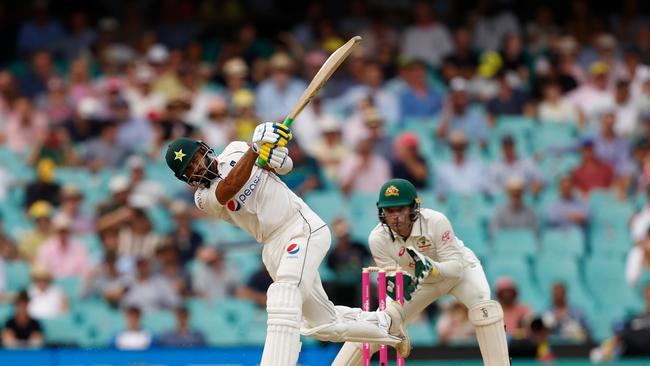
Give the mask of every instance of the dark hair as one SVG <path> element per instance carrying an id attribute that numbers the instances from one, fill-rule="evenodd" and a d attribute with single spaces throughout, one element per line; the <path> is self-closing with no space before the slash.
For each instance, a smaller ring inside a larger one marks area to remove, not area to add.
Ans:
<path id="1" fill-rule="evenodd" d="M 141 316 L 141 311 L 139 307 L 135 306 L 130 306 L 125 309 L 126 313 L 130 315 L 134 315 Z"/>
<path id="2" fill-rule="evenodd" d="M 29 295 L 26 290 L 21 290 L 16 296 L 14 302 L 14 304 L 18 305 L 17 304 L 22 302 L 27 303 L 29 303 L 30 299 Z"/>

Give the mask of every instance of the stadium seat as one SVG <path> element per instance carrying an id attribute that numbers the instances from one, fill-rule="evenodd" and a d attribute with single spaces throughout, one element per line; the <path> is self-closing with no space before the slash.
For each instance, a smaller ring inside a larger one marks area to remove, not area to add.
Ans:
<path id="1" fill-rule="evenodd" d="M 464 245 L 471 249 L 479 258 L 484 258 L 488 257 L 492 250 L 487 237 L 482 226 L 471 223 L 466 223 L 459 220 L 457 224 L 451 223 L 456 237 L 463 241 Z"/>
<path id="2" fill-rule="evenodd" d="M 552 255 L 550 256 L 545 254 L 535 259 L 535 275 L 540 291 L 538 295 L 546 305 L 550 305 L 552 296 L 552 287 L 554 283 L 561 282 L 565 284 L 570 303 L 580 306 L 582 308 L 590 307 L 593 302 L 593 298 L 589 294 L 583 284 L 579 265 L 575 258 L 570 256 L 560 257 Z"/>
<path id="3" fill-rule="evenodd" d="M 369 234 L 378 223 L 377 210 L 376 204 L 377 198 L 377 194 L 361 193 L 354 193 L 349 197 L 348 214 L 348 221 L 354 223 L 351 227 L 351 235 L 354 239 L 367 244 L 367 239 Z"/>
<path id="4" fill-rule="evenodd" d="M 249 247 L 245 250 L 241 250 L 237 248 L 225 251 L 225 258 L 226 262 L 236 268 L 242 279 L 247 279 L 262 266 L 261 251 L 261 246 L 255 244 Z"/>
<path id="5" fill-rule="evenodd" d="M 142 327 L 152 332 L 157 335 L 161 334 L 168 331 L 173 330 L 176 326 L 176 321 L 175 316 L 173 312 L 168 310 L 161 310 L 153 312 L 143 313 L 142 320 Z"/>
<path id="6" fill-rule="evenodd" d="M 567 229 L 551 228 L 545 229 L 542 233 L 542 251 L 546 257 L 556 257 L 563 258 L 567 256 L 573 256 L 575 259 L 581 257 L 585 252 L 585 240 L 583 231 L 578 228 L 572 227 Z"/>
<path id="7" fill-rule="evenodd" d="M 623 261 L 615 258 L 597 257 L 589 257 L 585 263 L 585 276 L 586 282 L 591 292 L 597 300 L 597 302 L 602 310 L 623 313 L 628 307 L 636 305 L 635 294 L 630 286 L 625 282 L 625 266 Z"/>
<path id="8" fill-rule="evenodd" d="M 407 330 L 411 338 L 412 345 L 418 347 L 430 347 L 435 345 L 437 341 L 437 335 L 435 327 L 431 326 L 433 325 L 427 321 L 421 321 L 413 324 L 409 324 L 407 327 Z"/>
<path id="9" fill-rule="evenodd" d="M 607 257 L 612 256 L 617 259 L 621 259 L 627 254 L 633 243 L 629 231 L 627 227 L 608 222 L 602 222 L 604 223 L 590 225 L 590 235 L 591 251 L 592 255 Z"/>
<path id="10" fill-rule="evenodd" d="M 533 144 L 535 152 L 540 153 L 545 153 L 554 149 L 569 147 L 576 143 L 575 138 L 576 131 L 574 122 L 561 123 L 547 122 L 542 122 L 534 129 L 534 133 L 531 134 Z"/>
<path id="11" fill-rule="evenodd" d="M 169 233 L 175 226 L 171 215 L 167 209 L 163 207 L 151 207 L 146 210 L 147 215 L 153 226 L 155 232 L 162 235 Z"/>
<path id="12" fill-rule="evenodd" d="M 80 296 L 80 290 L 82 283 L 82 277 L 71 276 L 69 277 L 59 278 L 55 280 L 55 284 L 61 288 L 65 293 L 68 299 L 74 301 Z"/>
<path id="13" fill-rule="evenodd" d="M 537 245 L 537 241 L 533 232 L 529 230 L 521 229 L 517 229 L 515 230 L 500 230 L 495 233 L 493 239 L 493 245 L 495 252 L 501 255 L 509 255 L 532 256 L 538 252 Z"/>
<path id="14" fill-rule="evenodd" d="M 324 190 L 322 191 L 313 191 L 306 195 L 305 201 L 326 223 L 332 223 L 336 217 L 345 215 L 346 207 L 344 198 L 338 190 Z"/>
<path id="15" fill-rule="evenodd" d="M 231 327 L 235 327 L 241 329 L 247 329 L 254 318 L 257 308 L 255 304 L 250 301 L 236 298 L 226 298 L 218 301 L 214 304 L 213 308 L 222 318 L 226 320 Z"/>
<path id="16" fill-rule="evenodd" d="M 5 322 L 14 315 L 14 308 L 13 304 L 9 304 L 5 303 L 6 304 L 0 304 L 0 324 L 4 327 Z"/>
<path id="17" fill-rule="evenodd" d="M 27 289 L 31 281 L 31 276 L 30 269 L 29 265 L 25 262 L 21 260 L 14 260 L 5 263 L 5 276 L 7 284 L 6 284 L 8 292 L 17 292 L 23 289 Z"/>
<path id="18" fill-rule="evenodd" d="M 79 324 L 75 322 L 73 317 L 69 314 L 64 315 L 51 319 L 41 319 L 40 322 L 43 328 L 45 342 L 50 345 L 75 345 L 79 344 L 83 335 L 79 330 Z"/>

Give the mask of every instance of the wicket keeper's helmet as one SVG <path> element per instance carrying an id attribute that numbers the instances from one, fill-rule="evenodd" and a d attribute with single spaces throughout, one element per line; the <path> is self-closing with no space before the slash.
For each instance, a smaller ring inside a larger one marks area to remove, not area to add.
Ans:
<path id="1" fill-rule="evenodd" d="M 191 185 L 200 186 L 207 186 L 212 180 L 218 176 L 216 160 L 214 157 L 214 152 L 208 145 L 203 142 L 188 138 L 182 137 L 176 139 L 169 144 L 165 155 L 165 159 L 168 166 L 174 173 L 175 177 L 182 181 Z M 202 154 L 202 163 L 195 167 L 194 172 L 187 172 L 186 170 L 197 154 Z"/>
<path id="2" fill-rule="evenodd" d="M 420 200 L 417 196 L 417 192 L 415 186 L 409 181 L 404 179 L 396 178 L 388 181 L 381 187 L 377 203 L 379 218 L 380 222 L 385 223 L 383 209 L 389 207 L 412 206 L 411 218 L 414 222 L 417 217 L 418 211 L 420 204 Z"/>

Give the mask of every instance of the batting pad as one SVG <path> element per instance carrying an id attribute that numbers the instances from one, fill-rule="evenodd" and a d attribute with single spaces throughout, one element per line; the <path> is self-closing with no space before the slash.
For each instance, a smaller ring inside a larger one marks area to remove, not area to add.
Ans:
<path id="1" fill-rule="evenodd" d="M 510 364 L 503 316 L 503 311 L 500 304 L 496 301 L 492 300 L 486 300 L 475 303 L 469 310 L 468 316 L 475 328 L 476 333 L 480 349 L 485 366 L 507 366 Z"/>
<path id="2" fill-rule="evenodd" d="M 296 283 L 276 282 L 269 287 L 267 294 L 267 311 L 268 315 L 267 328 L 267 333 L 261 362 L 260 366 L 291 366 L 296 365 L 301 347 L 300 338 L 300 327 L 302 316 L 301 310 L 302 306 L 302 298 Z"/>

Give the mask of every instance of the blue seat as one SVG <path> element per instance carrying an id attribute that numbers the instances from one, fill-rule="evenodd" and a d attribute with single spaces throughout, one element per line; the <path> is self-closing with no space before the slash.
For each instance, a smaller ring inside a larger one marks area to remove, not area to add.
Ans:
<path id="1" fill-rule="evenodd" d="M 166 310 L 158 310 L 160 311 L 150 312 L 144 313 L 142 317 L 142 324 L 143 328 L 149 330 L 155 334 L 161 334 L 167 331 L 173 330 L 176 325 L 176 321 L 175 316 L 172 311 Z"/>
<path id="2" fill-rule="evenodd" d="M 458 224 L 452 226 L 456 237 L 457 237 L 480 258 L 488 257 L 492 250 L 487 237 L 484 232 L 483 227 L 472 223 L 466 223 L 458 220 Z"/>
<path id="3" fill-rule="evenodd" d="M 550 228 L 543 231 L 542 236 L 542 249 L 545 256 L 556 257 L 564 257 L 568 255 L 577 258 L 582 256 L 585 252 L 585 240 L 583 231 L 578 228 L 556 229 Z"/>
<path id="4" fill-rule="evenodd" d="M 574 123 L 564 123 L 542 122 L 539 126 L 535 128 L 534 132 L 531 136 L 533 141 L 534 148 L 536 152 L 545 152 L 557 148 L 569 147 L 575 144 L 575 138 L 576 132 Z"/>
<path id="5" fill-rule="evenodd" d="M 601 257 L 590 257 L 585 263 L 585 279 L 588 286 L 602 310 L 607 311 L 623 313 L 627 307 L 636 305 L 637 302 L 633 290 L 625 281 L 625 267 L 624 263 L 621 259 Z"/>
<path id="6" fill-rule="evenodd" d="M 377 195 L 375 194 L 359 193 L 354 193 L 349 197 L 348 214 L 348 220 L 351 224 L 351 235 L 354 239 L 364 243 L 366 243 L 369 234 L 379 222 L 378 217 L 378 213 L 376 205 Z"/>
<path id="7" fill-rule="evenodd" d="M 567 288 L 567 292 L 570 302 L 583 308 L 592 306 L 593 298 L 588 292 L 584 285 L 581 274 L 580 268 L 575 258 L 570 256 L 560 257 L 552 255 L 550 256 L 545 254 L 535 259 L 535 274 L 540 292 L 539 296 L 544 300 L 546 304 L 550 305 L 553 284 L 560 282 L 564 284 Z"/>
<path id="8" fill-rule="evenodd" d="M 305 197 L 305 201 L 326 223 L 332 223 L 336 217 L 344 215 L 347 208 L 343 197 L 338 190 L 325 190 L 323 191 L 312 191 Z"/>
<path id="9" fill-rule="evenodd" d="M 590 226 L 591 249 L 592 255 L 607 257 L 613 257 L 620 260 L 627 254 L 633 243 L 628 228 L 615 223 L 604 222 L 598 225 L 594 224 Z"/>
<path id="10" fill-rule="evenodd" d="M 80 296 L 80 292 L 82 281 L 81 277 L 76 277 L 72 276 L 70 277 L 59 278 L 55 280 L 55 284 L 59 286 L 65 293 L 68 299 L 75 300 Z"/>
<path id="11" fill-rule="evenodd" d="M 225 257 L 226 262 L 236 268 L 242 279 L 248 278 L 255 272 L 257 271 L 262 264 L 261 255 L 261 247 L 256 245 L 247 250 L 226 250 Z"/>
<path id="12" fill-rule="evenodd" d="M 500 230 L 495 233 L 493 239 L 493 246 L 496 253 L 503 255 L 533 256 L 538 252 L 537 245 L 537 241 L 534 234 L 531 230 L 519 229 L 515 229 L 511 230 Z"/>
<path id="13" fill-rule="evenodd" d="M 411 337 L 412 343 L 415 346 L 430 347 L 435 345 L 437 341 L 437 334 L 435 329 L 430 322 L 422 321 L 416 323 L 407 325 L 407 331 Z"/>
<path id="14" fill-rule="evenodd" d="M 41 319 L 40 321 L 43 328 L 45 342 L 50 345 L 78 345 L 81 341 L 83 335 L 79 330 L 79 324 L 76 323 L 71 315 L 67 314 L 65 315 L 61 315 L 52 319 Z"/>

